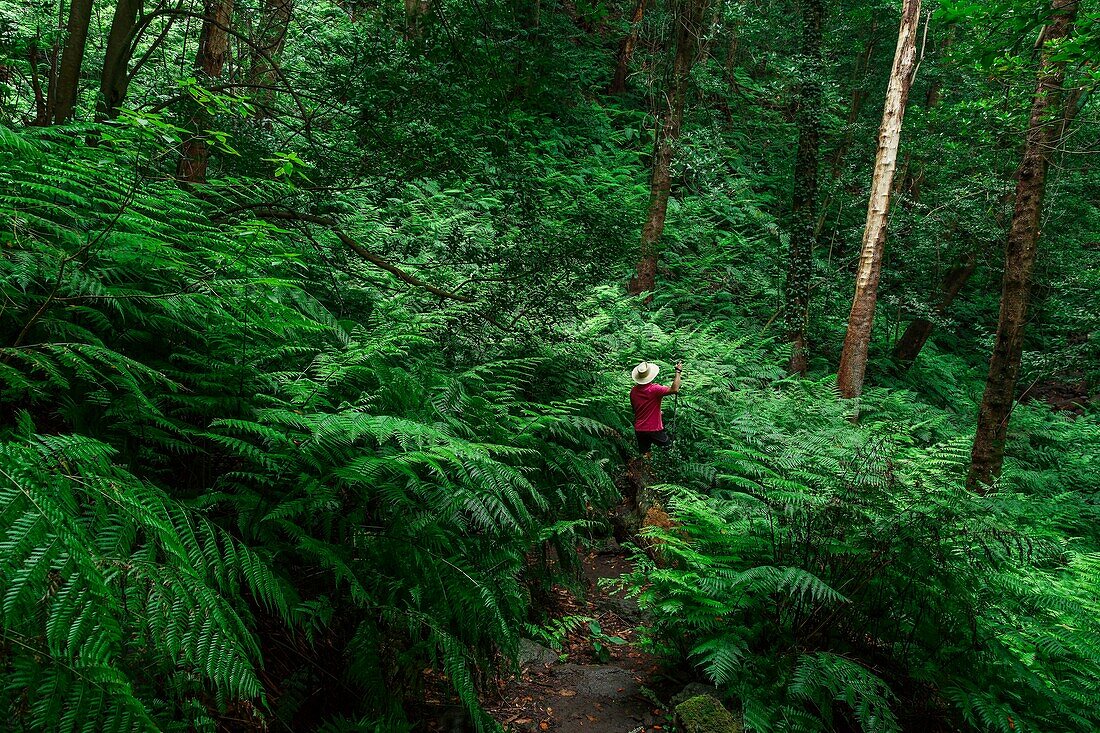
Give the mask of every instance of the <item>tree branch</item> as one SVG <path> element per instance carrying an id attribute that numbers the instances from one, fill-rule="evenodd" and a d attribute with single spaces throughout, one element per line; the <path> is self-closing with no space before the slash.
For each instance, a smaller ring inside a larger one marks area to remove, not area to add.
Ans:
<path id="1" fill-rule="evenodd" d="M 421 288 L 440 297 L 468 303 L 474 301 L 470 297 L 436 287 L 399 268 L 384 258 L 369 251 L 343 231 L 336 220 L 327 217 L 292 211 L 283 211 L 272 209 L 257 209 L 253 212 L 258 218 L 283 220 L 310 223 L 327 227 L 336 235 L 339 240 L 361 258 L 390 273 L 405 283 Z"/>

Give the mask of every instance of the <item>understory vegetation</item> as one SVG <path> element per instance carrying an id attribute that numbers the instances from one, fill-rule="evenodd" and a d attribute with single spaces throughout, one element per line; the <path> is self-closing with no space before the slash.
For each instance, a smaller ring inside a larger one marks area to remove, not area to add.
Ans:
<path id="1" fill-rule="evenodd" d="M 646 642 L 676 674 L 712 682 L 749 731 L 1097 731 L 1100 727 L 1100 419 L 1095 396 L 1100 379 L 1100 181 L 1096 177 L 1098 20 L 1095 3 L 1077 9 L 1075 35 L 1036 45 L 1036 34 L 1054 23 L 1048 3 L 946 3 L 924 8 L 922 55 L 906 119 L 864 387 L 854 398 L 837 385 L 899 12 L 895 2 L 828 2 L 817 50 L 801 36 L 813 3 L 617 2 L 329 2 L 90 3 L 71 91 L 64 85 L 82 1 L 0 3 L 0 711 L 14 731 L 398 731 L 423 729 L 423 690 L 445 688 L 479 730 L 495 730 L 478 693 L 512 668 L 521 636 L 545 621 L 546 594 L 577 579 L 577 545 L 605 535 L 634 447 L 628 373 L 638 361 L 685 365 L 683 392 L 663 404 L 674 445 L 654 455 L 650 475 L 672 526 L 645 528 L 626 587 L 646 612 Z M 1066 66 L 1031 297 L 1002 458 L 991 482 L 975 485 L 972 447 L 1002 310 L 1004 256 L 1038 63 Z M 662 144 L 672 151 L 652 288 L 628 294 L 644 223 L 654 214 Z M 793 169 L 808 156 L 819 162 L 810 217 L 791 204 Z M 813 98 L 822 146 L 803 156 L 805 106 Z M 795 238 L 808 222 L 814 241 L 804 269 L 790 267 Z M 677 35 L 689 18 L 700 25 L 686 73 Z M 931 333 L 908 361 L 897 352 L 918 320 Z M 114 28 L 131 14 L 120 78 Z M 806 369 L 792 368 L 792 342 L 806 345 Z M 680 79 L 682 119 L 668 138 Z M 792 281 L 805 276 L 806 298 L 792 297 Z M 952 271 L 966 283 L 944 298 Z M 621 62 L 626 86 L 608 90 Z"/>

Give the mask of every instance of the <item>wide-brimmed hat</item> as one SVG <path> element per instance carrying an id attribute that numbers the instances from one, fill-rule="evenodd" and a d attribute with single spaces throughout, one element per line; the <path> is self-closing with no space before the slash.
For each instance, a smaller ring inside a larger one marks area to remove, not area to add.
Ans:
<path id="1" fill-rule="evenodd" d="M 640 385 L 644 385 L 653 381 L 659 373 L 660 367 L 656 364 L 643 361 L 636 366 L 632 371 L 631 376 L 633 381 Z"/>

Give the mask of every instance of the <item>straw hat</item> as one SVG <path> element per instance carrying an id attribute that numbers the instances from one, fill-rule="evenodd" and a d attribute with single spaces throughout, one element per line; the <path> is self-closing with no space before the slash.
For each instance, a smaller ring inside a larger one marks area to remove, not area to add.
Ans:
<path id="1" fill-rule="evenodd" d="M 632 371 L 631 376 L 633 381 L 640 385 L 644 385 L 653 381 L 660 371 L 660 367 L 656 364 L 643 361 L 636 366 Z"/>

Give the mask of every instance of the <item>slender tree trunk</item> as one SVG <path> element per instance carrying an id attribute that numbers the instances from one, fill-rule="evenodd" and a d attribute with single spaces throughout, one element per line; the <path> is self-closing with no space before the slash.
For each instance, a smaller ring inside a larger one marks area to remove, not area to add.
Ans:
<path id="1" fill-rule="evenodd" d="M 675 29 L 675 54 L 672 73 L 671 92 L 664 109 L 658 118 L 647 217 L 642 230 L 640 254 L 636 275 L 628 284 L 628 293 L 635 295 L 654 289 L 658 259 L 657 244 L 663 233 L 671 184 L 671 166 L 675 146 L 680 134 L 690 73 L 697 52 L 701 21 L 705 13 L 706 0 L 680 0 L 678 10 L 674 17 Z"/>
<path id="2" fill-rule="evenodd" d="M 80 75 L 86 43 L 93 0 L 72 0 L 69 11 L 65 43 L 56 77 L 56 83 L 54 96 L 53 119 L 54 124 L 63 124 L 72 117 L 78 97 Z"/>
<path id="3" fill-rule="evenodd" d="M 838 385 L 842 394 L 848 398 L 858 397 L 862 391 L 877 295 L 877 289 L 885 246 L 890 200 L 905 109 L 914 74 L 916 57 L 916 40 L 920 11 L 920 0 L 904 0 L 896 50 L 886 97 L 860 258 L 856 275 L 856 287 L 838 372 Z"/>
<path id="4" fill-rule="evenodd" d="M 422 38 L 424 29 L 423 25 L 430 8 L 429 0 L 404 0 L 405 18 L 405 31 L 404 36 L 406 40 L 413 41 L 418 41 Z"/>
<path id="5" fill-rule="evenodd" d="M 819 213 L 814 233 L 816 238 L 820 237 L 825 225 L 827 215 L 839 187 L 838 182 L 842 174 L 844 158 L 854 138 L 854 127 L 867 95 L 866 85 L 864 80 L 876 47 L 878 39 L 877 27 L 880 21 L 877 14 L 872 17 L 864 50 L 856 61 L 851 80 L 851 94 L 844 135 L 830 157 L 830 187 L 829 192 L 819 207 Z"/>
<path id="6" fill-rule="evenodd" d="M 47 54 L 48 68 L 48 73 L 46 89 L 46 125 L 51 124 L 55 116 L 60 58 L 61 52 L 61 40 L 63 33 L 65 20 L 64 3 L 59 3 L 59 12 L 56 31 L 52 46 Z"/>
<path id="7" fill-rule="evenodd" d="M 1017 176 L 1014 211 L 1007 239 L 999 322 L 986 385 L 980 407 L 967 484 L 971 490 L 984 490 L 1001 472 L 1008 426 L 1020 366 L 1033 270 L 1036 259 L 1045 179 L 1055 136 L 1061 127 L 1057 115 L 1066 62 L 1056 58 L 1048 51 L 1048 44 L 1068 37 L 1072 32 L 1078 5 L 1077 0 L 1052 0 L 1053 17 L 1040 38 L 1044 48 L 1039 66 L 1037 86 L 1031 110 L 1025 148 Z"/>
<path id="8" fill-rule="evenodd" d="M 938 105 L 942 97 L 943 81 L 941 73 L 937 73 L 930 81 L 929 87 L 926 92 L 925 105 L 926 108 L 932 108 Z M 957 27 L 953 22 L 948 29 L 940 46 L 939 53 L 940 58 L 945 57 L 953 43 Z"/>
<path id="9" fill-rule="evenodd" d="M 201 29 L 195 64 L 195 73 L 206 84 L 221 76 L 228 52 L 228 35 L 225 30 L 230 24 L 233 11 L 233 0 L 208 0 L 205 10 L 205 18 Z M 190 133 L 183 141 L 181 157 L 178 165 L 177 176 L 180 180 L 195 183 L 205 182 L 209 153 L 203 130 L 209 122 L 207 113 L 199 104 L 192 102 L 190 118 L 186 126 Z"/>
<path id="10" fill-rule="evenodd" d="M 31 43 L 28 48 L 28 57 L 31 87 L 35 103 L 35 118 L 31 125 L 36 126 L 44 126 L 49 124 L 50 114 L 46 96 L 43 92 L 39 74 L 39 66 L 40 52 L 36 43 Z"/>
<path id="11" fill-rule="evenodd" d="M 130 78 L 128 67 L 133 53 L 133 36 L 143 0 L 118 0 L 115 9 L 105 51 L 104 62 L 101 78 L 101 96 L 97 113 L 98 119 L 114 119 L 127 95 Z"/>
<path id="12" fill-rule="evenodd" d="M 934 330 L 934 322 L 919 316 L 911 321 L 893 351 L 894 366 L 899 373 L 903 373 L 911 367 Z M 977 257 L 971 252 L 964 258 L 963 262 L 950 270 L 943 279 L 942 290 L 935 312 L 941 317 L 945 315 L 949 306 L 974 273 Z M 911 204 L 919 203 L 925 176 L 924 161 L 919 160 L 914 167 L 916 171 L 907 175 L 904 188 L 907 194 L 906 201 Z M 937 107 L 942 97 L 942 77 L 938 72 L 931 79 L 925 95 L 925 109 Z M 953 42 L 956 27 L 952 23 L 940 46 L 939 55 L 944 55 Z M 953 224 L 950 232 L 956 230 Z"/>
<path id="13" fill-rule="evenodd" d="M 256 39 L 257 47 L 252 53 L 249 74 L 249 83 L 260 87 L 253 90 L 252 97 L 257 118 L 270 118 L 274 94 L 270 88 L 277 82 L 275 64 L 284 46 L 293 9 L 293 0 L 264 0 L 263 17 L 260 29 Z M 429 4 L 420 0 L 408 0 L 405 5 L 407 11 L 413 6 L 415 15 L 407 17 L 418 37 Z"/>
<path id="14" fill-rule="evenodd" d="M 786 322 L 789 340 L 792 346 L 789 369 L 792 373 L 805 374 L 808 364 L 806 337 L 817 213 L 819 158 L 821 135 L 823 93 L 820 80 L 822 31 L 824 8 L 823 0 L 802 0 L 802 48 L 803 66 L 799 71 L 804 81 L 800 86 L 795 117 L 798 134 L 798 141 L 794 172 L 794 186 L 792 206 L 792 221 L 786 282 Z"/>
<path id="15" fill-rule="evenodd" d="M 637 0 L 631 19 L 629 31 L 621 43 L 617 56 L 616 70 L 608 90 L 608 94 L 621 94 L 625 92 L 629 66 L 637 40 L 646 7 L 650 0 Z"/>
<path id="16" fill-rule="evenodd" d="M 933 331 L 935 325 L 926 318 L 916 318 L 908 324 L 905 331 L 895 347 L 893 357 L 900 371 L 905 371 L 913 364 Z M 955 298 L 969 280 L 976 268 L 976 257 L 972 252 L 963 263 L 949 270 L 944 279 L 942 299 L 936 309 L 939 315 L 943 316 Z"/>

